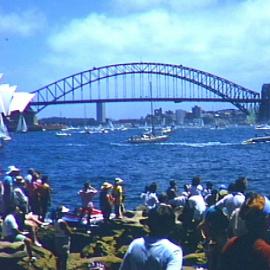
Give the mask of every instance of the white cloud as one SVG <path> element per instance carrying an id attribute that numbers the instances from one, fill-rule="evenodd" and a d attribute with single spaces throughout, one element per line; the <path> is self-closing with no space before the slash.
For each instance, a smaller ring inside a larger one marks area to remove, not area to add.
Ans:
<path id="1" fill-rule="evenodd" d="M 14 34 L 22 36 L 29 36 L 35 33 L 41 28 L 44 26 L 45 22 L 45 18 L 40 12 L 33 10 L 29 10 L 19 13 L 10 13 L 0 12 L 0 33 L 10 35 L 10 34 Z"/>
<path id="2" fill-rule="evenodd" d="M 148 1 L 142 0 L 135 0 L 131 1 L 121 0 L 113 0 L 112 2 L 112 6 L 115 7 L 115 12 L 127 13 L 136 12 L 142 12 L 157 8 L 158 7 L 163 9 L 167 9 L 168 11 L 181 12 L 179 13 L 187 12 L 191 11 L 194 12 L 194 9 L 198 9 L 202 10 L 204 8 L 211 8 L 217 4 L 219 0 L 188 0 L 190 1 L 182 0 L 146 0 Z"/>
<path id="3" fill-rule="evenodd" d="M 211 72 L 235 81 L 239 80 L 245 86 L 255 86 L 254 79 L 250 76 L 253 72 L 258 75 L 258 69 L 268 65 L 270 56 L 270 18 L 269 14 L 270 8 L 270 2 L 261 0 L 245 1 L 235 1 L 232 5 L 229 0 L 224 6 L 218 0 L 192 1 L 184 6 L 184 10 L 196 8 L 195 12 L 183 13 L 179 12 L 180 3 L 175 11 L 172 7 L 177 5 L 178 1 L 174 0 L 168 1 L 159 0 L 145 1 L 137 0 L 132 2 L 129 7 L 138 6 L 137 10 L 145 10 L 143 11 L 119 16 L 93 13 L 84 18 L 74 20 L 49 37 L 50 54 L 46 56 L 46 62 L 58 69 L 60 67 L 69 75 L 71 71 L 77 72 L 95 66 L 124 62 L 139 61 L 151 61 L 181 64 Z M 114 3 L 123 4 L 123 0 L 115 0 Z M 264 82 L 257 82 L 257 86 Z M 184 1 L 179 1 L 184 5 Z"/>

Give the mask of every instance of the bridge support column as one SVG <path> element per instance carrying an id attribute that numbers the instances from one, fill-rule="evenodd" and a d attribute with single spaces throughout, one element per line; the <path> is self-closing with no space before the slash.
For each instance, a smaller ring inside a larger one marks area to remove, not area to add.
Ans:
<path id="1" fill-rule="evenodd" d="M 105 103 L 99 102 L 97 103 L 96 104 L 96 118 L 98 123 L 105 123 L 106 121 Z"/>
<path id="2" fill-rule="evenodd" d="M 269 122 L 270 120 L 270 84 L 263 84 L 261 92 L 261 95 L 262 101 L 260 105 L 259 112 L 258 120 L 261 122 Z"/>

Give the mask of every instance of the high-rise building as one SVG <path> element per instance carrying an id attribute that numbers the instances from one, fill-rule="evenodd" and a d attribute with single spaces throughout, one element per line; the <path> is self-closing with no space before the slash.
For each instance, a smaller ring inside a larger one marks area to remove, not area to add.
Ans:
<path id="1" fill-rule="evenodd" d="M 100 123 L 105 123 L 106 119 L 105 104 L 106 103 L 102 103 L 100 102 L 96 104 L 96 112 L 97 122 Z"/>
<path id="2" fill-rule="evenodd" d="M 186 116 L 186 111 L 179 109 L 175 111 L 176 119 L 176 124 L 178 125 L 182 125 L 184 124 L 185 114 Z"/>

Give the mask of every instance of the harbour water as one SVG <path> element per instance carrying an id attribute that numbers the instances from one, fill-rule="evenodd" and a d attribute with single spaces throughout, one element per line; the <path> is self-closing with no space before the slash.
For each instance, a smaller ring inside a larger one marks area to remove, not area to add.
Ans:
<path id="1" fill-rule="evenodd" d="M 249 180 L 249 189 L 260 192 L 266 195 L 270 195 L 270 172 L 269 168 L 270 152 L 270 144 L 243 145 L 242 141 L 259 133 L 251 127 L 217 129 L 181 128 L 176 130 L 167 142 L 156 144 L 147 144 L 137 145 L 125 143 L 131 135 L 140 134 L 141 130 L 135 129 L 124 131 L 116 131 L 106 134 L 87 134 L 75 133 L 67 137 L 57 137 L 53 131 L 40 132 L 16 133 L 12 134 L 12 140 L 6 144 L 4 148 L 0 149 L 0 162 L 3 176 L 8 165 L 15 165 L 22 170 L 22 175 L 26 174 L 28 168 L 32 167 L 49 176 L 50 183 L 53 189 L 53 207 L 62 204 L 68 207 L 72 208 L 80 204 L 77 192 L 87 180 L 98 189 L 104 181 L 112 182 L 115 177 L 120 177 L 125 180 L 126 200 L 127 208 L 132 209 L 141 203 L 139 196 L 144 189 L 145 185 L 153 181 L 157 181 L 159 193 L 167 188 L 170 179 L 176 179 L 180 190 L 185 183 L 190 183 L 192 177 L 199 174 L 204 182 L 211 181 L 215 184 L 227 184 L 241 176 L 247 176 Z"/>

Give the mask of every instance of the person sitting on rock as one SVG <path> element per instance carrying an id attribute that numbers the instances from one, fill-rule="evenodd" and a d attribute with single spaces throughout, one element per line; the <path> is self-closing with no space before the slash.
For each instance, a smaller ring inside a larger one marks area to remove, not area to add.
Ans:
<path id="1" fill-rule="evenodd" d="M 150 231 L 149 236 L 136 239 L 131 242 L 119 270 L 155 270 L 159 269 L 168 270 L 178 270 L 182 269 L 182 264 L 183 256 L 182 249 L 166 238 L 174 227 L 175 223 L 175 216 L 172 207 L 168 205 L 162 204 L 149 210 L 148 217 L 141 222 L 149 227 Z"/>
<path id="2" fill-rule="evenodd" d="M 7 208 L 7 213 L 5 217 L 3 222 L 2 233 L 4 240 L 12 242 L 22 241 L 25 244 L 27 252 L 29 259 L 29 261 L 33 261 L 37 259 L 33 257 L 32 246 L 32 240 L 25 235 L 26 233 L 19 230 L 18 225 L 16 221 L 15 215 L 20 210 L 14 205 L 10 205 L 8 209 Z"/>

